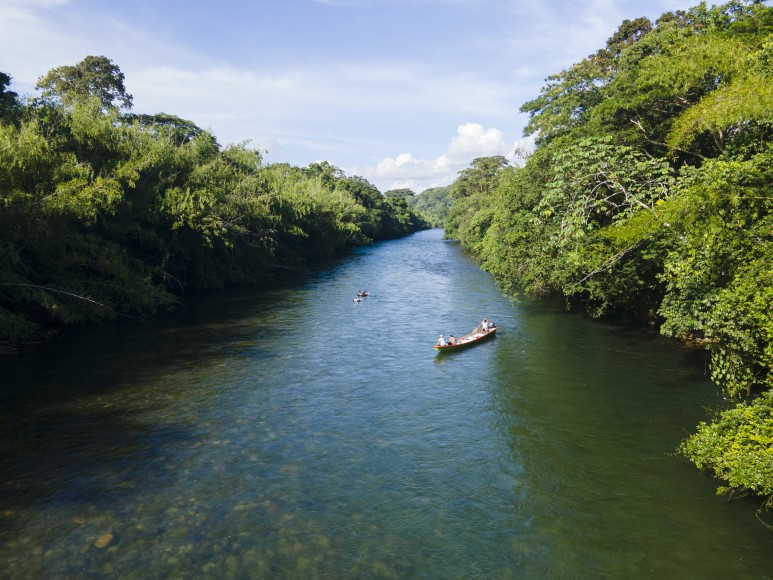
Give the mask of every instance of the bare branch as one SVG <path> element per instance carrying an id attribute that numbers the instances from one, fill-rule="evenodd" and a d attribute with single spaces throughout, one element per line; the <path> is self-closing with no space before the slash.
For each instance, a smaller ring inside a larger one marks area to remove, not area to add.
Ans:
<path id="1" fill-rule="evenodd" d="M 92 303 L 108 310 L 113 310 L 113 309 L 86 296 L 84 296 L 71 292 L 59 289 L 32 284 L 14 283 L 0 283 L 0 286 L 27 287 L 33 288 L 66 295 L 88 302 Z"/>

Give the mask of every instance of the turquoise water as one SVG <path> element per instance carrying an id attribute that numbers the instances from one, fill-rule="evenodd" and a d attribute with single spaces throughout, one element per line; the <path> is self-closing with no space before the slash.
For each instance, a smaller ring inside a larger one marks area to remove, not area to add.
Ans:
<path id="1" fill-rule="evenodd" d="M 196 297 L 176 312 L 145 323 L 133 322 L 77 332 L 50 346 L 3 363 L 0 433 L 0 566 L 3 578 L 166 577 L 239 578 L 636 578 L 767 578 L 773 575 L 773 534 L 755 518 L 756 502 L 715 497 L 716 482 L 673 453 L 681 440 L 723 400 L 704 375 L 704 356 L 640 328 L 597 322 L 538 301 L 510 302 L 462 251 L 434 230 L 367 248 L 271 292 L 236 290 Z M 440 334 L 469 332 L 485 315 L 498 323 L 497 337 L 466 350 L 439 355 L 431 348 Z M 372 293 L 359 304 L 351 300 L 359 288 Z"/>

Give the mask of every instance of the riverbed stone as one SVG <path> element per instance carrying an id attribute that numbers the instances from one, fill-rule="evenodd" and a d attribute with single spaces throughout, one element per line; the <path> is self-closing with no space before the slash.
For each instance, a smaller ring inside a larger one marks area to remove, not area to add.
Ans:
<path id="1" fill-rule="evenodd" d="M 100 549 L 103 549 L 107 547 L 113 542 L 114 538 L 114 534 L 108 532 L 99 536 L 94 543 L 94 546 Z"/>

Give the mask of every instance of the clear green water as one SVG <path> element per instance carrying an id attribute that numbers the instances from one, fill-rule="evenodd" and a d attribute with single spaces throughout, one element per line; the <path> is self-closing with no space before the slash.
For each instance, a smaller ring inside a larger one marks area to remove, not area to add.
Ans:
<path id="1" fill-rule="evenodd" d="M 715 482 L 672 453 L 683 438 L 723 400 L 704 376 L 703 356 L 641 329 L 591 321 L 548 304 L 528 301 L 513 304 L 499 294 L 490 277 L 436 230 L 371 247 L 274 293 L 231 291 L 197 298 L 178 312 L 144 323 L 129 323 L 75 333 L 48 348 L 1 363 L 0 411 L 0 577 L 9 578 L 767 578 L 773 575 L 773 534 L 755 518 L 756 502 L 715 497 Z M 500 328 L 495 339 L 458 353 L 439 355 L 431 348 L 439 334 L 467 332 L 486 315 Z M 362 303 L 351 302 L 358 288 L 372 291 Z"/>

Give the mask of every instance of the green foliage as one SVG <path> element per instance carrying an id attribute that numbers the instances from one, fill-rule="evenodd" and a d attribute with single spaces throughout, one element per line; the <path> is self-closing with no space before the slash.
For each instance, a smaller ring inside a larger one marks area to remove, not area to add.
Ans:
<path id="1" fill-rule="evenodd" d="M 544 147 L 537 150 L 524 168 L 509 168 L 502 172 L 494 196 L 498 200 L 491 222 L 480 243 L 480 254 L 483 267 L 490 271 L 503 289 L 511 294 L 516 294 L 522 289 L 537 295 L 547 295 L 555 290 L 547 270 L 553 262 L 554 255 L 545 241 L 546 223 L 532 211 L 540 196 L 545 178 L 544 170 L 551 165 L 550 147 Z"/>
<path id="2" fill-rule="evenodd" d="M 455 198 L 465 198 L 488 193 L 496 183 L 498 177 L 503 169 L 508 165 L 508 161 L 502 156 L 475 158 L 470 167 L 459 172 L 459 176 L 452 186 L 450 191 Z"/>
<path id="3" fill-rule="evenodd" d="M 562 148 L 554 157 L 553 180 L 549 183 L 542 198 L 535 208 L 536 212 L 554 221 L 561 220 L 553 242 L 560 248 L 575 244 L 590 232 L 605 226 L 616 225 L 621 221 L 639 211 L 655 212 L 656 203 L 665 199 L 673 182 L 672 171 L 667 162 L 652 159 L 627 146 L 614 143 L 611 137 L 581 139 Z"/>
<path id="4" fill-rule="evenodd" d="M 353 198 L 355 202 L 367 210 L 356 217 L 356 224 L 359 229 L 358 239 L 363 242 L 391 237 L 385 230 L 385 221 L 390 214 L 390 210 L 387 206 L 383 197 L 377 188 L 361 177 L 345 177 L 341 175 L 338 179 L 338 187 L 343 189 Z"/>
<path id="5" fill-rule="evenodd" d="M 417 213 L 423 216 L 428 223 L 433 227 L 444 227 L 448 217 L 452 203 L 452 199 L 449 187 L 438 187 L 434 188 L 430 188 L 420 193 L 407 198 L 408 205 Z"/>
<path id="6" fill-rule="evenodd" d="M 712 377 L 732 394 L 747 393 L 755 383 L 770 386 L 771 359 L 762 354 L 769 348 L 773 327 L 765 297 L 766 287 L 761 285 L 769 281 L 773 235 L 773 200 L 770 195 L 772 149 L 745 161 L 721 159 L 713 160 L 684 176 L 674 200 L 664 209 L 680 242 L 672 246 L 666 259 L 663 277 L 667 291 L 659 311 L 666 318 L 661 330 L 666 334 L 681 337 L 698 336 L 710 341 L 712 352 Z"/>
<path id="7" fill-rule="evenodd" d="M 415 214 L 411 209 L 406 198 L 401 196 L 393 196 L 386 199 L 387 204 L 389 208 L 389 218 L 386 225 L 387 237 L 397 237 L 408 234 L 408 233 L 429 227 L 428 222 L 423 218 Z"/>
<path id="8" fill-rule="evenodd" d="M 66 105 L 72 105 L 96 98 L 104 109 L 121 107 L 131 109 L 133 97 L 126 92 L 123 73 L 111 60 L 103 56 L 88 56 L 74 66 L 64 66 L 53 69 L 38 80 L 37 87 L 43 90 L 43 95 L 57 97 Z"/>
<path id="9" fill-rule="evenodd" d="M 398 197 L 406 200 L 414 195 L 413 191 L 407 188 L 402 188 L 398 189 L 395 189 L 384 192 L 384 197 L 389 198 Z"/>
<path id="10" fill-rule="evenodd" d="M 540 97 L 521 106 L 521 112 L 529 113 L 531 118 L 525 130 L 526 135 L 538 134 L 538 143 L 545 143 L 553 139 L 567 134 L 573 129 L 586 123 L 589 111 L 601 101 L 601 88 L 606 80 L 608 74 L 603 66 L 595 59 L 590 57 L 558 75 L 551 75 Z"/>
<path id="11" fill-rule="evenodd" d="M 739 71 L 715 90 L 700 100 L 697 104 L 686 111 L 676 120 L 666 143 L 673 148 L 683 148 L 693 143 L 700 134 L 706 132 L 711 134 L 718 147 L 724 152 L 727 137 L 737 140 L 745 135 L 751 134 L 753 138 L 758 138 L 768 132 L 773 120 L 773 66 L 771 62 L 773 55 L 773 41 L 767 41 L 759 52 L 750 55 L 741 47 L 729 46 L 725 49 L 728 53 L 736 56 Z"/>
<path id="12" fill-rule="evenodd" d="M 170 136 L 175 144 L 179 146 L 186 144 L 195 138 L 205 134 L 205 131 L 191 121 L 176 116 L 163 113 L 150 115 L 146 114 L 128 114 L 123 117 L 124 122 L 128 124 L 135 123 L 144 130 L 162 136 Z"/>
<path id="13" fill-rule="evenodd" d="M 680 451 L 701 469 L 709 470 L 718 477 L 727 481 L 729 485 L 718 488 L 718 493 L 753 493 L 767 498 L 765 503 L 769 507 L 773 506 L 773 391 L 768 391 L 749 403 L 743 402 L 732 408 L 717 414 L 711 423 L 701 422 L 696 433 L 681 444 Z"/>
<path id="14" fill-rule="evenodd" d="M 19 107 L 18 96 L 15 92 L 8 90 L 11 80 L 11 76 L 0 71 L 0 121 L 11 122 L 14 120 L 16 113 Z"/>
<path id="15" fill-rule="evenodd" d="M 474 159 L 470 168 L 460 171 L 459 176 L 450 189 L 454 203 L 449 212 L 448 218 L 445 225 L 446 237 L 459 240 L 462 245 L 475 251 L 480 251 L 479 244 L 491 222 L 494 213 L 489 209 L 493 202 L 494 190 L 498 182 L 500 175 L 508 165 L 508 161 L 502 156 L 494 156 Z"/>

